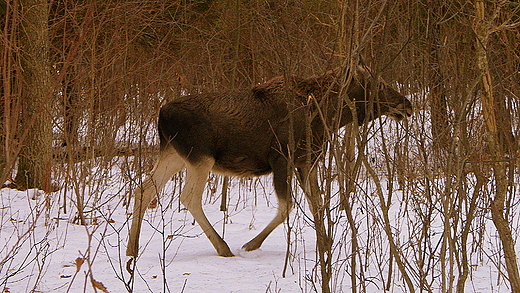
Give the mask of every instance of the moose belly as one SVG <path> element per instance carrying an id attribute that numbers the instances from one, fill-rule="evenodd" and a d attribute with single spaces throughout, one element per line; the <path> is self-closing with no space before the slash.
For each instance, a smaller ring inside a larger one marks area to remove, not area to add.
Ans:
<path id="1" fill-rule="evenodd" d="M 216 173 L 232 176 L 249 177 L 254 177 L 263 175 L 267 174 L 271 172 L 271 168 L 268 163 L 249 156 L 243 155 L 236 156 L 224 156 L 216 158 L 215 164 L 212 170 Z"/>

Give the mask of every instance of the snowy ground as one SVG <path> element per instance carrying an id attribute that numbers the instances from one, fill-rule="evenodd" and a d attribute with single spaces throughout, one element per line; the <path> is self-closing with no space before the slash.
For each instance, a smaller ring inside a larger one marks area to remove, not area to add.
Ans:
<path id="1" fill-rule="evenodd" d="M 97 286 L 98 292 L 125 292 L 129 286 L 136 292 L 314 292 L 319 285 L 315 282 L 319 273 L 315 264 L 314 233 L 308 219 L 309 214 L 303 202 L 294 210 L 289 224 L 291 228 L 288 264 L 284 265 L 287 249 L 287 224 L 275 230 L 259 251 L 245 252 L 239 248 L 258 233 L 275 215 L 276 202 L 268 177 L 240 182 L 237 178 L 232 181 L 230 192 L 229 215 L 224 226 L 223 213 L 218 210 L 221 201 L 208 195 L 205 206 L 206 213 L 219 232 L 225 227 L 225 239 L 237 257 L 225 258 L 217 256 L 212 246 L 186 211 L 179 210 L 176 198 L 170 202 L 171 193 L 178 193 L 174 182 L 169 183 L 160 207 L 148 211 L 141 238 L 141 255 L 137 260 L 135 280 L 130 283 L 126 265 L 127 259 L 124 254 L 129 226 L 129 216 L 123 203 L 126 193 L 125 183 L 119 174 L 117 162 L 113 171 L 102 185 L 96 210 L 85 211 L 90 215 L 91 225 L 83 226 L 73 224 L 74 206 L 70 207 L 67 215 L 58 208 L 64 195 L 72 201 L 76 198 L 74 192 L 63 189 L 57 193 L 47 194 L 34 190 L 24 192 L 2 188 L 0 195 L 0 286 L 5 292 L 94 292 L 92 283 Z M 498 278 L 496 266 L 490 260 L 474 266 L 472 275 L 466 284 L 466 292 L 509 292 L 502 276 Z M 333 284 L 334 292 L 351 292 L 348 265 L 340 265 L 341 255 L 335 265 L 336 272 Z M 365 277 L 369 281 L 368 292 L 382 292 L 380 275 L 375 268 L 366 268 Z M 396 277 L 390 292 L 405 292 L 404 283 Z M 395 211 L 393 221 L 398 223 L 399 212 Z M 387 243 L 381 243 L 382 250 L 388 250 Z M 341 222 L 345 220 L 340 218 L 338 228 L 342 229 Z"/>
<path id="2" fill-rule="evenodd" d="M 308 225 L 300 228 L 299 244 L 293 244 L 293 256 L 287 268 L 286 278 L 282 278 L 286 250 L 285 229 L 281 227 L 275 231 L 260 250 L 246 253 L 239 248 L 254 236 L 275 215 L 274 197 L 257 196 L 257 206 L 252 203 L 237 203 L 238 187 L 236 182 L 232 191 L 229 214 L 225 230 L 225 238 L 237 257 L 231 258 L 218 257 L 213 248 L 197 225 L 192 225 L 192 217 L 184 210 L 180 212 L 175 208 L 161 212 L 161 207 L 148 212 L 148 222 L 144 224 L 141 239 L 141 255 L 137 261 L 135 282 L 131 285 L 136 292 L 280 292 L 307 292 L 313 290 L 303 281 L 307 262 L 313 267 L 313 231 Z M 46 198 L 54 198 L 58 195 L 46 195 L 34 189 L 24 192 L 8 189 L 1 189 L 1 211 L 2 227 L 0 234 L 2 266 L 0 270 L 3 292 L 56 292 L 93 292 L 90 277 L 86 278 L 89 271 L 95 281 L 103 284 L 109 292 L 125 292 L 125 282 L 129 281 L 124 253 L 129 226 L 128 217 L 125 206 L 117 205 L 98 212 L 97 225 L 82 226 L 76 225 L 65 215 L 59 219 L 47 214 L 55 214 L 55 208 L 46 208 Z M 205 207 L 211 222 L 222 232 L 223 215 L 218 202 Z M 109 195 L 122 189 L 118 185 L 104 191 Z M 85 259 L 77 274 L 76 258 Z"/>

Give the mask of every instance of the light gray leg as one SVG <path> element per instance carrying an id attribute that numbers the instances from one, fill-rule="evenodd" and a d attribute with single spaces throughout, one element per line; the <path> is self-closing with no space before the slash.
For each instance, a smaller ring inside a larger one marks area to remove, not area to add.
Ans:
<path id="1" fill-rule="evenodd" d="M 151 175 L 146 178 L 142 185 L 134 190 L 134 202 L 133 217 L 129 235 L 129 239 L 126 254 L 128 256 L 137 257 L 139 244 L 139 237 L 143 219 L 146 209 L 156 194 L 160 192 L 171 177 L 183 169 L 185 164 L 180 155 L 171 147 L 166 147 L 160 151 L 158 162 L 155 165 Z"/>

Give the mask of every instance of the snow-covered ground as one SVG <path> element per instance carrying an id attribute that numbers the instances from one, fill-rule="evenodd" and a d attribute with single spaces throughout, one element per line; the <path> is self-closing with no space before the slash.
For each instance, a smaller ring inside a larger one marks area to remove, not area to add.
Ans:
<path id="1" fill-rule="evenodd" d="M 306 267 L 314 268 L 313 229 L 303 223 L 297 233 L 292 233 L 298 243 L 292 243 L 292 256 L 286 270 L 286 277 L 282 278 L 286 249 L 286 229 L 279 227 L 266 241 L 261 250 L 246 253 L 240 249 L 243 244 L 255 236 L 274 215 L 276 205 L 269 183 L 249 179 L 249 184 L 257 185 L 261 183 L 269 188 L 258 186 L 257 198 L 246 202 L 237 196 L 247 196 L 237 180 L 232 182 L 229 211 L 225 228 L 225 239 L 236 255 L 233 259 L 219 257 L 197 225 L 193 225 L 191 215 L 184 210 L 178 211 L 176 200 L 172 204 L 173 208 L 159 207 L 148 212 L 141 236 L 141 254 L 137 261 L 135 279 L 131 285 L 135 292 L 280 292 L 313 291 L 305 281 Z M 66 213 L 57 219 L 57 198 L 62 194 L 44 194 L 38 190 L 19 191 L 2 188 L 1 193 L 0 268 L 3 292 L 63 292 L 93 292 L 90 275 L 110 292 L 125 292 L 129 277 L 126 266 L 127 259 L 124 255 L 129 227 L 129 217 L 122 203 L 124 194 L 117 195 L 97 212 L 96 225 L 76 226 Z M 206 206 L 208 218 L 222 233 L 223 213 L 219 211 L 219 201 Z M 109 187 L 104 192 L 108 195 L 114 195 L 123 188 L 108 182 Z M 79 268 L 76 262 L 78 258 L 85 260 Z M 165 191 L 171 193 L 172 188 L 167 187 Z M 170 200 L 165 196 L 165 202 Z"/>
<path id="2" fill-rule="evenodd" d="M 129 226 L 129 216 L 123 202 L 125 197 L 122 179 L 115 173 L 114 177 L 107 181 L 103 192 L 105 201 L 97 211 L 85 211 L 96 216 L 95 224 L 84 226 L 73 224 L 70 215 L 75 215 L 73 209 L 57 218 L 58 200 L 65 193 L 45 194 L 36 190 L 21 191 L 1 189 L 0 278 L 4 292 L 94 292 L 92 284 L 96 284 L 98 292 L 125 292 L 129 286 L 136 292 L 314 292 L 320 286 L 315 282 L 318 270 L 315 264 L 314 233 L 308 219 L 309 214 L 303 201 L 291 216 L 291 241 L 288 262 L 284 265 L 287 249 L 287 224 L 275 230 L 259 251 L 245 252 L 239 248 L 258 233 L 275 214 L 276 203 L 268 177 L 250 180 L 233 180 L 231 184 L 229 210 L 225 228 L 225 238 L 236 256 L 232 258 L 219 257 L 197 225 L 193 225 L 191 216 L 184 210 L 179 211 L 177 199 L 170 201 L 171 193 L 176 189 L 174 181 L 169 184 L 159 207 L 148 211 L 141 238 L 141 254 L 137 261 L 135 279 L 131 284 L 124 254 Z M 502 277 L 498 277 L 496 266 L 489 261 L 474 267 L 471 278 L 467 282 L 467 292 L 509 292 Z M 208 216 L 222 234 L 224 214 L 218 210 L 220 201 L 208 192 L 205 208 Z M 335 292 L 350 292 L 350 278 L 347 265 L 337 264 L 333 287 Z M 365 271 L 369 292 L 381 292 L 382 283 L 372 268 Z M 390 292 L 405 292 L 404 283 L 396 278 Z M 387 249 L 386 243 L 382 243 L 383 249 Z"/>

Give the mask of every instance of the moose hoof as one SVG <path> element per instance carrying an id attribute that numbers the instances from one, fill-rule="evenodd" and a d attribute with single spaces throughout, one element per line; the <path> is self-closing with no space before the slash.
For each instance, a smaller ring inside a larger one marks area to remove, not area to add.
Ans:
<path id="1" fill-rule="evenodd" d="M 219 252 L 219 256 L 226 257 L 232 257 L 236 256 L 230 251 L 226 251 L 228 252 Z"/>
<path id="2" fill-rule="evenodd" d="M 261 246 L 257 244 L 252 242 L 253 241 L 251 241 L 247 243 L 242 246 L 242 249 L 246 251 L 252 251 L 256 250 Z"/>
<path id="3" fill-rule="evenodd" d="M 217 252 L 219 256 L 226 257 L 234 257 L 234 255 L 231 251 L 229 247 L 226 242 L 219 237 L 218 241 L 212 242 L 216 251 Z"/>
<path id="4" fill-rule="evenodd" d="M 135 260 L 133 257 L 129 259 L 126 264 L 126 268 L 128 273 L 132 276 L 133 276 L 134 270 Z"/>
<path id="5" fill-rule="evenodd" d="M 226 247 L 222 249 L 217 249 L 217 252 L 219 256 L 224 257 L 233 257 L 235 256 L 227 246 L 226 244 Z"/>

